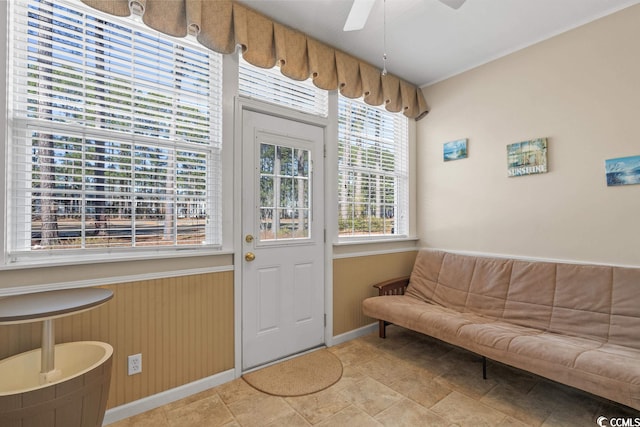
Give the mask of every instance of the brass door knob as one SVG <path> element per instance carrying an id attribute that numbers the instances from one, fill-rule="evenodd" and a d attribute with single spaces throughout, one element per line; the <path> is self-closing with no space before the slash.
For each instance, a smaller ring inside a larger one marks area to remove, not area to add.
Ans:
<path id="1" fill-rule="evenodd" d="M 253 252 L 249 252 L 245 254 L 245 260 L 249 262 L 255 260 L 255 254 Z"/>

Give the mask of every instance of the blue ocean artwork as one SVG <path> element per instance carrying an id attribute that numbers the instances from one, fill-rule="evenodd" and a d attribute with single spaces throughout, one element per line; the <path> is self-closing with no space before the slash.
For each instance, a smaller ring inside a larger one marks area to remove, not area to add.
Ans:
<path id="1" fill-rule="evenodd" d="M 633 157 L 615 158 L 606 160 L 606 172 L 607 186 L 615 186 L 640 184 L 640 156 L 631 156 Z"/>
<path id="2" fill-rule="evenodd" d="M 445 143 L 443 147 L 443 151 L 444 161 L 448 161 L 462 159 L 467 157 L 467 139 L 462 139 L 458 140 Z"/>

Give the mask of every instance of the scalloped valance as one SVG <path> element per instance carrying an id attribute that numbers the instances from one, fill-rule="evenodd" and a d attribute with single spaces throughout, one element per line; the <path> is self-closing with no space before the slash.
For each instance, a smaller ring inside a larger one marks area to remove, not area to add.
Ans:
<path id="1" fill-rule="evenodd" d="M 296 80 L 305 80 L 310 77 L 316 86 L 325 90 L 340 90 L 341 94 L 350 98 L 362 97 L 369 105 L 383 105 L 389 112 L 401 112 L 408 117 L 418 119 L 429 112 L 422 91 L 418 87 L 390 74 L 383 75 L 378 68 L 357 58 L 316 40 L 303 33 L 280 24 L 245 6 L 230 0 L 80 0 L 85 4 L 109 14 L 118 16 L 141 15 L 144 23 L 155 30 L 176 37 L 184 37 L 188 34 L 194 35 L 202 45 L 218 53 L 231 54 L 239 44 L 245 60 L 258 67 L 271 68 L 278 64 L 283 75 Z"/>

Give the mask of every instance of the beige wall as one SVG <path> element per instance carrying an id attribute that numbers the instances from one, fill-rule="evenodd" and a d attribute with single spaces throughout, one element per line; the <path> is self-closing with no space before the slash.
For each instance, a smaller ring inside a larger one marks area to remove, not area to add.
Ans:
<path id="1" fill-rule="evenodd" d="M 431 111 L 418 125 L 418 227 L 421 245 L 456 250 L 640 266 L 640 186 L 606 187 L 604 159 L 640 155 L 640 4 L 424 89 Z M 549 142 L 549 173 L 513 178 L 506 177 L 506 144 L 546 136 Z M 467 159 L 444 163 L 442 159 L 442 143 L 461 138 L 469 138 L 469 155 Z"/>
<path id="2" fill-rule="evenodd" d="M 363 315 L 361 307 L 362 300 L 370 296 L 374 296 L 378 293 L 371 285 L 385 280 L 410 274 L 416 255 L 416 251 L 403 252 L 384 254 L 352 257 L 335 259 L 333 263 L 333 335 L 336 336 L 373 323 L 375 320 Z"/>

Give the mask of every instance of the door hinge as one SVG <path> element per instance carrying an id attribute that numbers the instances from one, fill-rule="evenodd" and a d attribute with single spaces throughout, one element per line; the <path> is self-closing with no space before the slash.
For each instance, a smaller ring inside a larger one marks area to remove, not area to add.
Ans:
<path id="1" fill-rule="evenodd" d="M 327 324 L 327 316 L 325 312 L 324 317 L 324 325 L 326 328 Z"/>

